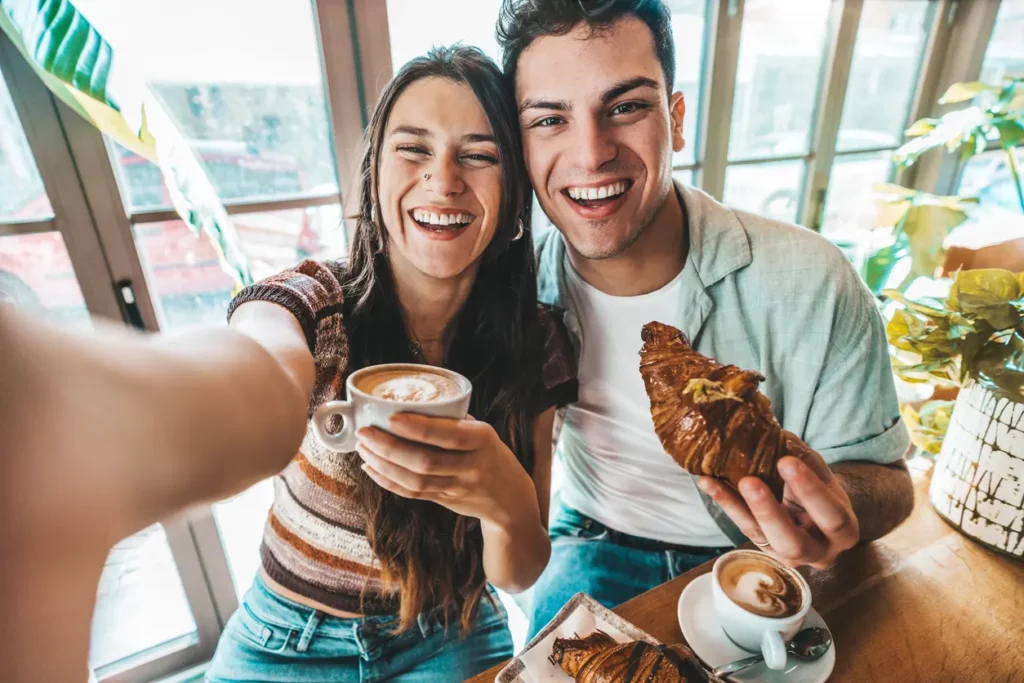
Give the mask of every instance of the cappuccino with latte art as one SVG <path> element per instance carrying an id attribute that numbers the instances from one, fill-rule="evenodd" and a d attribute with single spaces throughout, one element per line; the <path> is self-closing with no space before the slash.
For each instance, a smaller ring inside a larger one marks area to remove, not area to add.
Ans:
<path id="1" fill-rule="evenodd" d="M 357 389 L 371 396 L 389 401 L 412 402 L 416 403 L 448 400 L 456 398 L 464 393 L 464 389 L 454 377 L 417 366 L 408 366 L 397 369 L 387 369 L 361 374 L 354 384 Z"/>
<path id="2" fill-rule="evenodd" d="M 719 580 L 726 595 L 740 607 L 760 616 L 771 618 L 784 618 L 795 614 L 800 611 L 804 601 L 803 591 L 791 571 L 762 553 L 741 553 L 723 563 L 719 573 Z"/>

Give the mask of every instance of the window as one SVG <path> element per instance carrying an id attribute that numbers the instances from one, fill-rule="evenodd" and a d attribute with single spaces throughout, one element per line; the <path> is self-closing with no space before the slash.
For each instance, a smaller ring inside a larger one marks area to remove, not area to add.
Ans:
<path id="1" fill-rule="evenodd" d="M 676 72 L 674 90 L 683 92 L 686 104 L 683 133 L 686 145 L 682 151 L 674 155 L 673 164 L 676 168 L 695 165 L 698 154 L 698 131 L 699 115 L 702 110 L 704 89 L 702 79 L 706 46 L 706 2 L 702 0 L 675 0 L 668 3 L 672 13 L 672 25 L 676 54 Z"/>
<path id="2" fill-rule="evenodd" d="M 194 634 L 196 627 L 163 527 L 156 524 L 118 543 L 109 554 L 100 579 L 93 621 L 90 651 L 90 668 L 99 669 L 174 640 Z"/>
<path id="3" fill-rule="evenodd" d="M 1018 217 L 1011 218 L 1008 214 L 1021 214 L 1022 210 L 1006 152 L 1000 149 L 994 149 L 980 154 L 972 158 L 965 164 L 958 193 L 965 196 L 976 196 L 979 201 L 978 207 L 973 213 L 980 219 L 993 224 L 1002 223 L 1001 229 L 1018 231 L 1024 229 L 1024 225 Z M 1015 150 L 1018 167 L 1024 168 L 1024 149 L 1019 147 Z"/>
<path id="4" fill-rule="evenodd" d="M 88 328 L 90 324 L 85 302 L 61 234 L 53 231 L 31 234 L 0 236 L 0 304 L 12 303 L 27 312 L 43 317 L 56 324 Z"/>
<path id="5" fill-rule="evenodd" d="M 891 152 L 903 142 L 913 97 L 922 68 L 922 60 L 929 30 L 933 23 L 937 4 L 924 0 L 866 0 L 859 23 L 846 95 L 827 192 L 821 230 L 833 240 L 855 242 L 865 239 L 876 223 L 874 184 L 892 180 Z"/>
<path id="6" fill-rule="evenodd" d="M 867 0 L 863 7 L 837 142 L 837 152 L 844 152 L 897 146 L 901 144 L 918 76 L 934 4 L 926 0 Z"/>
<path id="7" fill-rule="evenodd" d="M 0 74 L 0 221 L 50 218 L 53 214 L 11 97 L 2 74 Z"/>
<path id="8" fill-rule="evenodd" d="M 832 166 L 821 231 L 832 239 L 858 239 L 869 232 L 875 226 L 876 210 L 874 184 L 890 180 L 892 167 L 890 151 L 837 155 Z"/>
<path id="9" fill-rule="evenodd" d="M 802 161 L 780 161 L 754 164 L 732 165 L 726 168 L 724 199 L 724 203 L 749 212 L 788 222 L 796 222 L 806 163 Z"/>
<path id="10" fill-rule="evenodd" d="M 980 78 L 986 82 L 999 83 L 1004 79 L 1013 77 L 1020 78 L 1024 77 L 1024 0 L 1002 0 L 990 41 L 986 51 Z"/>
<path id="11" fill-rule="evenodd" d="M 829 0 L 792 0 L 782 3 L 765 0 L 749 0 L 745 3 L 739 51 L 728 160 L 800 155 L 809 151 L 815 105 L 828 35 Z"/>
<path id="12" fill-rule="evenodd" d="M 432 46 L 445 46 L 460 42 L 478 47 L 500 65 L 500 53 L 495 37 L 495 27 L 501 5 L 501 0 L 433 0 L 429 2 L 422 0 L 386 0 L 393 69 L 397 72 L 407 61 L 425 54 Z"/>
<path id="13" fill-rule="evenodd" d="M 188 0 L 172 3 L 154 3 L 141 14 L 131 0 L 78 0 L 77 4 L 124 58 L 135 57 L 142 66 L 139 73 L 156 93 L 205 166 L 215 187 L 226 202 L 339 191 L 327 121 L 320 60 L 310 2 L 283 0 L 266 11 L 255 11 L 247 0 Z M 114 155 L 131 210 L 169 206 L 167 195 L 160 187 L 158 171 L 138 157 L 119 149 Z M 188 49 L 182 49 L 181 36 L 188 36 Z"/>

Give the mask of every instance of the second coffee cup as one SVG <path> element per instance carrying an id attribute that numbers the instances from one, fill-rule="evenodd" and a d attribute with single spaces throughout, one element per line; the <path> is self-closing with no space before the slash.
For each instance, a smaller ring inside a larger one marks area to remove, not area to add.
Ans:
<path id="1" fill-rule="evenodd" d="M 346 382 L 347 401 L 327 401 L 315 410 L 311 422 L 313 433 L 324 446 L 334 451 L 345 452 L 354 450 L 356 445 L 355 431 L 364 427 L 375 426 L 386 430 L 392 414 L 407 412 L 457 419 L 464 419 L 468 412 L 472 389 L 470 381 L 456 372 L 433 366 L 403 363 L 370 366 L 351 373 Z M 342 418 L 341 430 L 333 433 L 327 429 L 335 415 Z"/>

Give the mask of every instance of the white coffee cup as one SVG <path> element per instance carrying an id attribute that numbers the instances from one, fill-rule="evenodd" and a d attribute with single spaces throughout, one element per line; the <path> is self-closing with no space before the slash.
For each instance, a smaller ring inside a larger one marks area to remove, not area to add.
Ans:
<path id="1" fill-rule="evenodd" d="M 327 401 L 315 410 L 310 425 L 316 438 L 327 448 L 339 452 L 354 451 L 356 444 L 355 432 L 360 428 L 372 426 L 387 430 L 390 418 L 397 413 L 408 412 L 457 419 L 464 419 L 468 412 L 472 389 L 470 381 L 459 373 L 433 366 L 405 363 L 397 363 L 370 366 L 351 373 L 346 381 L 347 401 Z M 412 401 L 393 400 L 369 394 L 357 388 L 361 379 L 376 373 L 407 370 L 411 373 L 422 372 L 441 375 L 454 381 L 458 387 L 458 395 L 430 400 Z M 328 431 L 328 424 L 335 415 L 343 419 L 342 429 L 335 433 Z"/>
<path id="2" fill-rule="evenodd" d="M 774 670 L 784 670 L 787 660 L 787 643 L 800 629 L 811 606 L 811 589 L 805 578 L 794 570 L 766 554 L 750 550 L 738 550 L 723 554 L 715 562 L 712 572 L 713 601 L 719 622 L 727 637 L 737 646 L 753 653 L 761 652 L 767 667 Z M 787 574 L 800 589 L 802 601 L 799 610 L 791 615 L 783 617 L 767 617 L 751 612 L 732 600 L 726 592 L 720 580 L 720 572 L 724 565 L 741 554 L 755 555 Z"/>

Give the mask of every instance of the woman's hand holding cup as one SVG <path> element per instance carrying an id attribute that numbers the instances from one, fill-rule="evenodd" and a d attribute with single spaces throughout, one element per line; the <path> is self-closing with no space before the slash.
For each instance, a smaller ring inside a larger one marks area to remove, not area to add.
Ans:
<path id="1" fill-rule="evenodd" d="M 483 524 L 505 529 L 527 517 L 521 514 L 530 508 L 537 509 L 535 488 L 529 476 L 489 424 L 470 418 L 460 420 L 407 413 L 393 415 L 386 431 L 377 427 L 365 427 L 357 430 L 357 451 L 364 461 L 363 470 L 381 487 L 402 497 L 435 502 L 459 514 L 480 519 Z M 523 503 L 532 499 L 534 504 L 529 506 Z"/>

